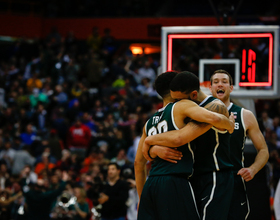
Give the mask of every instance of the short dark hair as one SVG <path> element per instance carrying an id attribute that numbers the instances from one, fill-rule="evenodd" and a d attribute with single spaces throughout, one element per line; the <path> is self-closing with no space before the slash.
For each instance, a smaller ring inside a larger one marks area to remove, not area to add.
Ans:
<path id="1" fill-rule="evenodd" d="M 173 71 L 167 71 L 157 76 L 157 77 L 154 84 L 155 88 L 155 89 L 159 95 L 163 98 L 170 93 L 170 83 L 173 79 L 178 73 L 179 72 Z"/>
<path id="2" fill-rule="evenodd" d="M 215 74 L 220 73 L 228 75 L 229 79 L 230 86 L 231 85 L 233 85 L 233 81 L 232 77 L 226 70 L 220 69 L 215 71 L 214 72 L 211 76 L 210 79 L 211 86 L 212 85 L 213 77 Z"/>
<path id="3" fill-rule="evenodd" d="M 196 90 L 197 91 L 199 92 L 200 88 L 200 85 L 198 77 L 194 74 L 190 72 L 186 71 L 185 71 L 178 73 L 171 82 L 170 85 L 170 90 L 175 91 L 179 91 L 183 93 L 188 94 Z"/>
<path id="4" fill-rule="evenodd" d="M 112 162 L 108 164 L 108 168 L 110 165 L 114 165 L 117 169 L 117 170 L 121 170 L 121 168 L 117 163 L 113 162 Z"/>

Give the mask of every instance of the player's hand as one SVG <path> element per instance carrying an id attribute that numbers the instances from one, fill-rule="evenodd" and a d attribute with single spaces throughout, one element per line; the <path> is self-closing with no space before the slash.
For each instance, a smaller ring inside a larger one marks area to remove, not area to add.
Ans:
<path id="1" fill-rule="evenodd" d="M 231 111 L 230 117 L 229 115 L 229 120 L 231 124 L 231 129 L 227 131 L 231 134 L 234 132 L 235 124 L 235 120 L 234 115 Z"/>
<path id="2" fill-rule="evenodd" d="M 104 194 L 105 193 L 100 193 L 100 196 L 98 200 L 99 204 L 103 204 L 109 200 L 109 199 L 108 195 Z"/>
<path id="3" fill-rule="evenodd" d="M 181 159 L 183 156 L 182 152 L 178 151 L 176 148 L 172 148 L 156 145 L 155 146 L 154 145 L 150 151 L 154 151 L 152 152 L 156 154 L 156 155 L 162 159 L 172 163 L 177 163 L 178 160 L 182 160 Z"/>
<path id="4" fill-rule="evenodd" d="M 237 174 L 238 175 L 239 175 L 247 182 L 253 179 L 255 175 L 255 173 L 253 169 L 251 168 L 243 168 L 239 170 Z"/>
<path id="5" fill-rule="evenodd" d="M 150 149 L 150 145 L 149 145 L 144 142 L 142 149 L 143 156 L 144 156 L 147 161 L 153 161 L 152 157 L 151 159 L 148 152 Z"/>

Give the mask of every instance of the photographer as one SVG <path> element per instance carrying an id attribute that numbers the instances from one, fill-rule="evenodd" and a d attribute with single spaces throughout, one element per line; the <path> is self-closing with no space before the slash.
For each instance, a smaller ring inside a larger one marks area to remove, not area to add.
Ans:
<path id="1" fill-rule="evenodd" d="M 68 210 L 73 210 L 74 215 L 73 220 L 83 220 L 87 219 L 90 213 L 89 208 L 89 206 L 86 200 L 86 192 L 83 188 L 79 187 L 75 187 L 74 190 L 74 195 L 76 198 L 76 202 L 68 208 L 70 209 Z"/>
<path id="2" fill-rule="evenodd" d="M 126 202 L 128 198 L 128 190 L 129 190 L 127 182 L 120 179 L 120 168 L 118 164 L 116 163 L 110 163 L 108 166 L 108 180 L 105 185 L 103 193 L 100 193 L 100 197 L 97 202 L 102 205 L 101 214 L 102 220 L 125 220 L 126 216 L 127 210 Z"/>
<path id="3" fill-rule="evenodd" d="M 124 179 L 125 180 L 127 181 L 129 185 L 128 198 L 127 203 L 126 201 L 127 209 L 127 217 L 126 215 L 127 220 L 133 220 L 137 219 L 137 207 L 139 199 L 136 187 L 136 183 L 134 174 L 132 169 L 131 168 L 127 168 L 123 170 L 122 175 Z"/>
<path id="4" fill-rule="evenodd" d="M 25 197 L 28 210 L 28 220 L 48 220 L 50 219 L 49 215 L 51 211 L 51 206 L 52 204 L 55 200 L 62 192 L 65 189 L 66 183 L 67 180 L 68 182 L 69 176 L 66 172 L 63 172 L 62 176 L 62 180 L 58 188 L 54 190 L 52 190 L 46 191 L 45 187 L 44 186 L 44 181 L 41 179 L 38 180 L 34 187 L 34 189 L 30 189 L 26 184 L 23 188 L 24 196 Z M 23 178 L 23 182 L 26 183 L 24 179 Z"/>

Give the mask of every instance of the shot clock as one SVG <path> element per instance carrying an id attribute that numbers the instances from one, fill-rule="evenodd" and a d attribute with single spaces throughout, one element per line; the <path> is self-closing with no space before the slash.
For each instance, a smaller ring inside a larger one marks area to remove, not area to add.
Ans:
<path id="1" fill-rule="evenodd" d="M 202 88 L 208 86 L 210 77 L 213 72 L 218 69 L 225 69 L 232 75 L 234 82 L 234 90 L 232 93 L 232 97 L 263 98 L 275 98 L 280 96 L 279 89 L 280 85 L 278 77 L 278 70 L 279 62 L 278 58 L 279 48 L 279 26 L 189 26 L 187 27 L 162 27 L 162 72 L 169 70 L 188 71 L 195 73 L 199 77 Z M 204 88 L 207 93 L 208 89 Z"/>

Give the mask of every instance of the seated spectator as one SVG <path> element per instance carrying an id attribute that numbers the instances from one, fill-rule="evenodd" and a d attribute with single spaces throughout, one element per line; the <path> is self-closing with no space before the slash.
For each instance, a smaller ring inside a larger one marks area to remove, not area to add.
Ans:
<path id="1" fill-rule="evenodd" d="M 2 162 L 1 164 L 0 162 L 0 191 L 5 189 L 6 187 L 5 188 L 6 181 L 9 181 L 10 175 L 8 171 L 7 165 L 6 164 Z"/>
<path id="2" fill-rule="evenodd" d="M 280 117 L 278 116 L 277 116 L 273 118 L 273 131 L 275 131 L 277 136 L 277 140 L 279 140 L 280 142 L 280 123 L 279 125 L 280 121 Z"/>
<path id="3" fill-rule="evenodd" d="M 63 170 L 69 170 L 71 165 L 71 152 L 69 150 L 65 149 L 63 150 L 62 151 L 62 156 L 60 160 L 58 160 L 56 165 L 58 169 Z"/>
<path id="4" fill-rule="evenodd" d="M 86 154 L 86 150 L 87 152 L 91 139 L 91 132 L 89 128 L 85 124 L 84 126 L 79 118 L 77 118 L 74 125 L 69 128 L 68 136 L 67 141 L 68 147 L 72 153 L 76 152 L 79 156 L 84 157 Z"/>
<path id="5" fill-rule="evenodd" d="M 92 29 L 92 33 L 88 36 L 87 41 L 87 45 L 88 43 L 89 47 L 93 49 L 93 51 L 98 52 L 100 49 L 102 41 L 102 37 L 99 35 L 99 31 L 98 27 L 93 27 Z"/>
<path id="6" fill-rule="evenodd" d="M 1 152 L 0 153 L 0 161 L 3 161 L 7 166 L 8 170 L 11 170 L 12 168 L 13 163 L 15 158 L 16 151 L 15 150 L 11 148 L 11 141 L 7 140 L 6 142 L 5 140 L 4 146 L 4 150 L 3 148 Z"/>
<path id="7" fill-rule="evenodd" d="M 20 174 L 20 177 L 24 179 L 25 179 L 25 184 L 29 185 L 30 184 L 35 184 L 37 183 L 38 175 L 35 173 L 30 165 L 26 165 L 22 170 Z"/>
<path id="8" fill-rule="evenodd" d="M 156 74 L 153 68 L 152 69 L 149 61 L 145 61 L 144 66 L 138 69 L 140 70 L 138 70 L 140 77 L 141 75 L 142 80 L 144 78 L 148 78 L 152 84 L 153 83 L 154 83 L 156 76 Z"/>
<path id="9" fill-rule="evenodd" d="M 41 154 L 41 155 L 36 158 L 36 164 L 40 162 L 42 162 L 43 158 L 43 155 L 46 155 L 44 156 L 48 155 L 49 162 L 55 164 L 56 164 L 57 161 L 55 157 L 51 154 L 51 150 L 48 144 L 48 141 L 47 140 L 43 140 L 42 142 L 46 142 L 42 145 L 45 146 L 42 153 Z"/>
<path id="10" fill-rule="evenodd" d="M 144 78 L 141 80 L 141 84 L 139 84 L 136 88 L 136 90 L 140 92 L 143 95 L 153 96 L 157 96 L 157 95 L 152 85 L 152 83 L 150 83 L 150 79 L 148 78 Z"/>
<path id="11" fill-rule="evenodd" d="M 26 85 L 29 92 L 30 92 L 34 91 L 32 90 L 36 88 L 38 89 L 41 89 L 43 85 L 41 80 L 39 78 L 38 80 L 38 75 L 37 73 L 33 73 L 32 78 L 28 79 Z"/>
<path id="12" fill-rule="evenodd" d="M 50 147 L 51 153 L 57 161 L 61 159 L 62 153 L 63 148 L 64 150 L 64 144 L 62 140 L 59 137 L 56 130 L 54 129 L 53 128 L 50 132 L 50 135 L 48 139 L 48 146 Z"/>
<path id="13" fill-rule="evenodd" d="M 31 144 L 35 141 L 36 137 L 36 132 L 33 131 L 33 129 L 32 124 L 28 124 L 26 127 L 25 132 L 21 133 L 20 136 L 21 139 L 23 144 L 31 146 Z"/>
<path id="14" fill-rule="evenodd" d="M 91 132 L 95 134 L 98 130 L 98 127 L 97 126 L 92 119 L 92 117 L 88 112 L 84 112 L 81 119 L 82 123 L 90 128 Z"/>
<path id="15" fill-rule="evenodd" d="M 12 170 L 12 174 L 15 175 L 19 175 L 22 170 L 27 166 L 33 167 L 35 163 L 35 158 L 30 154 L 29 149 L 30 147 L 26 145 L 21 149 L 15 152 L 14 161 L 16 161 L 17 162 L 13 163 Z"/>
<path id="16" fill-rule="evenodd" d="M 16 136 L 13 141 L 12 148 L 16 150 L 16 151 L 19 150 L 23 149 L 24 145 L 22 142 L 21 138 L 18 136 Z"/>
<path id="17" fill-rule="evenodd" d="M 76 82 L 78 78 L 78 76 L 80 69 L 79 65 L 75 62 L 75 59 L 71 58 L 68 63 L 66 67 L 64 72 L 65 74 L 65 79 L 68 84 L 69 82 L 69 87 L 72 88 L 72 87 Z"/>
<path id="18" fill-rule="evenodd" d="M 267 111 L 263 111 L 261 115 L 262 122 L 266 130 L 267 129 L 273 130 L 273 119 L 269 117 L 269 116 Z"/>
<path id="19" fill-rule="evenodd" d="M 30 103 L 32 108 L 35 108 L 39 102 L 45 105 L 47 102 L 48 104 L 48 96 L 44 93 L 42 93 L 39 89 L 35 88 L 34 87 L 33 92 L 29 97 Z"/>
<path id="20" fill-rule="evenodd" d="M 66 93 L 64 92 L 63 91 L 63 87 L 61 85 L 58 85 L 55 87 L 55 91 L 56 93 L 53 99 L 54 99 L 55 102 L 60 105 L 66 104 L 67 100 L 68 102 L 68 97 Z"/>
<path id="21" fill-rule="evenodd" d="M 50 162 L 49 161 L 49 157 L 48 159 L 49 154 L 47 153 L 43 153 L 42 158 L 42 162 L 37 163 L 37 165 L 35 167 L 35 171 L 34 171 L 38 176 L 38 178 L 42 178 L 43 176 L 43 172 L 51 173 L 51 171 L 54 167 L 55 169 L 55 164 L 54 164 Z"/>
<path id="22" fill-rule="evenodd" d="M 89 169 L 87 168 L 91 165 L 89 164 L 93 164 L 97 162 L 98 160 L 98 156 L 99 150 L 97 148 L 93 148 L 90 153 L 89 156 L 84 159 L 83 164 L 84 168 L 85 168 Z"/>
<path id="23" fill-rule="evenodd" d="M 46 132 L 47 116 L 47 112 L 43 104 L 39 103 L 41 104 L 38 104 L 36 112 L 33 115 L 33 121 L 36 126 L 38 130 L 38 132 L 40 132 L 42 134 Z"/>
<path id="24" fill-rule="evenodd" d="M 131 164 L 128 159 L 127 159 L 125 150 L 124 149 L 120 149 L 117 154 L 117 156 L 111 159 L 112 164 L 113 163 L 117 163 L 121 168 L 125 167 L 129 165 L 131 165 Z"/>
<path id="25" fill-rule="evenodd" d="M 115 51 L 116 47 L 115 42 L 116 44 L 115 39 L 111 34 L 111 29 L 109 28 L 105 28 L 104 31 L 104 36 L 102 38 L 102 44 L 101 46 L 102 50 L 107 51 L 105 52 L 111 54 Z"/>
<path id="26" fill-rule="evenodd" d="M 29 101 L 27 100 L 29 99 L 28 95 L 25 91 L 23 87 L 20 87 L 18 90 L 18 95 L 16 101 L 16 103 L 19 108 L 28 106 L 29 102 L 28 104 Z"/>

